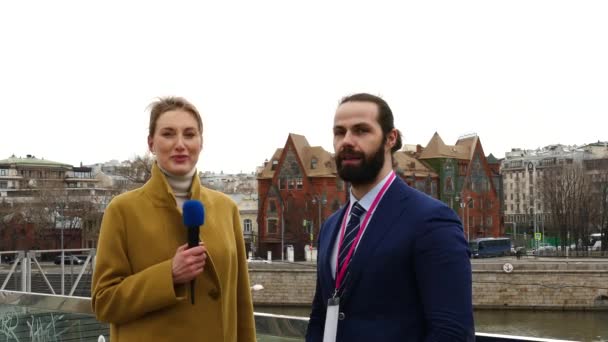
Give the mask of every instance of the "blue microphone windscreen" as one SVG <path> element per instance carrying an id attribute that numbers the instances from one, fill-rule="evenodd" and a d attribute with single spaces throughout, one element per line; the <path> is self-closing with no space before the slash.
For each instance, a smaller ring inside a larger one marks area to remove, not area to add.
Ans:
<path id="1" fill-rule="evenodd" d="M 200 201 L 196 200 L 186 200 L 183 205 L 183 222 L 186 227 L 198 227 L 204 224 L 205 214 L 205 210 L 203 205 Z"/>

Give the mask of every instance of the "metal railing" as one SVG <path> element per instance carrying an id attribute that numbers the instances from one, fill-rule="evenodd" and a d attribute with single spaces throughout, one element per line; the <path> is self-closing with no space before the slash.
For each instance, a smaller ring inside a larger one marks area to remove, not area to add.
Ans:
<path id="1" fill-rule="evenodd" d="M 61 287 L 60 294 L 65 294 L 65 280 L 66 276 L 65 267 L 66 261 L 69 261 L 72 276 L 74 272 L 74 263 L 78 262 L 77 269 L 78 273 L 75 281 L 71 281 L 71 288 L 68 295 L 73 296 L 84 274 L 87 270 L 92 273 L 96 249 L 65 249 L 63 250 L 46 250 L 24 251 L 4 251 L 0 252 L 0 259 L 5 260 L 10 259 L 11 266 L 5 277 L 0 290 L 5 290 L 11 278 L 19 273 L 20 284 L 17 288 L 23 292 L 32 292 L 32 265 L 42 279 L 52 294 L 57 294 L 48 277 L 49 271 L 43 269 L 38 259 L 38 255 L 48 254 L 57 255 L 61 267 L 60 278 Z M 76 257 L 74 253 L 80 253 L 84 260 Z M 19 265 L 21 272 L 16 272 Z"/>
<path id="2" fill-rule="evenodd" d="M 0 337 L 6 336 L 7 340 L 24 341 L 52 340 L 71 341 L 106 341 L 109 337 L 109 325 L 96 320 L 91 308 L 90 298 L 84 297 L 40 294 L 12 291 L 0 291 Z M 261 313 L 255 313 L 256 330 L 259 342 L 270 341 L 303 341 L 309 318 Z M 525 341 L 548 342 L 569 342 L 563 340 L 534 338 L 508 335 L 476 333 L 476 342 L 502 342 Z"/>

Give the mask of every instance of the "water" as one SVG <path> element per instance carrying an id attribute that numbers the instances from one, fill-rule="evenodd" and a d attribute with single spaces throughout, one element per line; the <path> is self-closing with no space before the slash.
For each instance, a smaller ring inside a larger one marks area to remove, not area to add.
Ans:
<path id="1" fill-rule="evenodd" d="M 565 311 L 534 311 L 512 310 L 477 310 L 475 314 L 476 332 L 504 334 L 533 337 L 563 339 L 581 341 L 608 342 L 608 312 L 594 311 L 579 312 Z M 298 307 L 258 306 L 254 311 L 296 316 L 309 316 L 310 307 Z"/>

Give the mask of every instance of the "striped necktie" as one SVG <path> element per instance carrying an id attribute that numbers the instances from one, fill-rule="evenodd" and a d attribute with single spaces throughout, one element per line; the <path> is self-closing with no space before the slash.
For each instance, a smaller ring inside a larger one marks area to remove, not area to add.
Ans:
<path id="1" fill-rule="evenodd" d="M 354 241 L 356 237 L 360 227 L 361 216 L 364 214 L 365 210 L 358 202 L 355 202 L 351 209 L 348 223 L 346 227 L 343 240 L 339 251 L 338 260 L 338 267 L 337 272 L 342 269 L 344 263 L 349 251 L 350 247 Z"/>

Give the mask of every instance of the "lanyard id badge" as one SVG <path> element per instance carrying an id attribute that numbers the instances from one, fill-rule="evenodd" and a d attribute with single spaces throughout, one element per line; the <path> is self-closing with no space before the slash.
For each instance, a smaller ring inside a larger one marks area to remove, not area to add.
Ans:
<path id="1" fill-rule="evenodd" d="M 339 314 L 339 297 L 333 297 L 328 300 L 328 303 L 326 313 L 325 327 L 323 337 L 323 342 L 336 342 L 338 320 Z"/>

